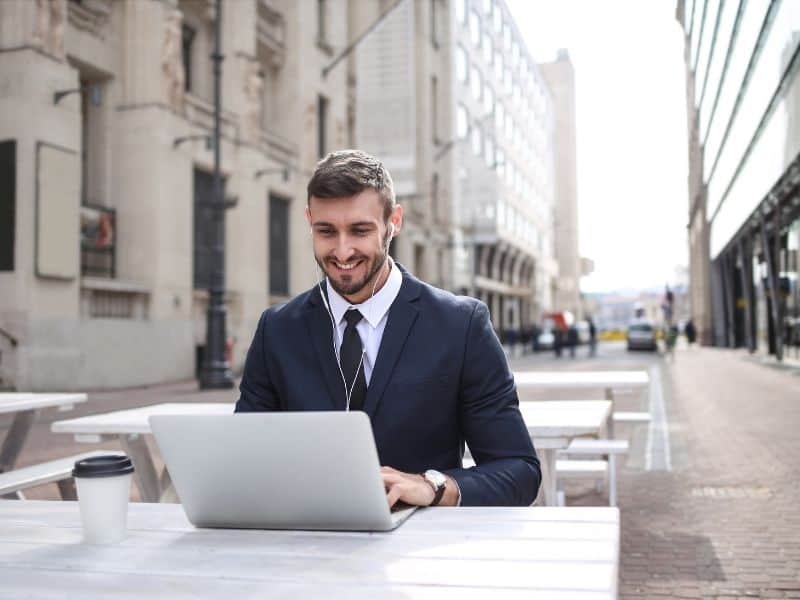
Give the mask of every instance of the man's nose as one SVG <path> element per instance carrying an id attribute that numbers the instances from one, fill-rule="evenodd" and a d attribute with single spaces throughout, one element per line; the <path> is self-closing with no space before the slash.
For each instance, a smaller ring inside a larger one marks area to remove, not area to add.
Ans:
<path id="1" fill-rule="evenodd" d="M 337 238 L 336 246 L 334 249 L 334 254 L 337 260 L 345 262 L 352 257 L 355 252 L 354 246 L 352 242 L 352 238 L 346 233 L 342 233 Z"/>

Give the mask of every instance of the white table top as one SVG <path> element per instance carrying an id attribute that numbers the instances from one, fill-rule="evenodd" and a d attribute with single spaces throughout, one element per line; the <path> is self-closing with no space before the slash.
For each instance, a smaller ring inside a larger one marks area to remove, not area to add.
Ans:
<path id="1" fill-rule="evenodd" d="M 606 422 L 612 409 L 612 402 L 605 400 L 566 400 L 559 401 L 520 402 L 520 410 L 530 435 L 535 440 L 545 438 L 569 438 L 587 435 L 598 434 Z"/>
<path id="2" fill-rule="evenodd" d="M 410 598 L 441 599 L 572 598 L 616 598 L 619 556 L 619 509 L 604 507 L 442 508 L 421 509 L 397 530 L 389 533 L 360 533 L 195 529 L 187 522 L 180 505 L 130 503 L 127 539 L 115 546 L 82 545 L 79 512 L 76 502 L 0 501 L 0 578 L 9 597 L 132 598 L 167 596 L 171 598 L 318 598 L 335 599 Z"/>
<path id="3" fill-rule="evenodd" d="M 604 388 L 641 388 L 649 385 L 649 377 L 647 371 L 514 371 L 514 377 L 517 387 L 560 388 L 587 388 L 591 387 Z"/>
<path id="4" fill-rule="evenodd" d="M 9 413 L 57 406 L 68 408 L 75 404 L 84 402 L 88 399 L 86 393 L 18 393 L 0 393 L 0 413 Z"/>
<path id="5" fill-rule="evenodd" d="M 572 437 L 599 433 L 612 408 L 611 402 L 604 400 L 578 401 L 520 402 L 520 409 L 532 438 L 558 437 Z M 126 410 L 116 411 L 54 422 L 51 427 L 52 432 L 60 433 L 110 435 L 143 434 L 151 433 L 148 417 L 152 415 L 161 414 L 232 414 L 235 405 L 226 403 L 164 403 Z"/>
<path id="6" fill-rule="evenodd" d="M 176 414 L 233 414 L 235 406 L 233 403 L 163 403 L 125 410 L 115 411 L 54 422 L 51 426 L 51 431 L 58 433 L 113 435 L 118 434 L 147 434 L 151 433 L 150 425 L 148 419 L 151 415 Z"/>

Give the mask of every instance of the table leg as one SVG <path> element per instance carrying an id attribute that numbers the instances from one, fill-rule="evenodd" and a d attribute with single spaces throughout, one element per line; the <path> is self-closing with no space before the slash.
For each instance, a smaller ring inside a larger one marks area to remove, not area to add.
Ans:
<path id="1" fill-rule="evenodd" d="M 614 410 L 614 397 L 613 388 L 605 388 L 605 399 L 612 403 L 610 412 L 608 417 L 606 426 L 608 439 L 614 439 L 614 422 L 613 418 Z"/>
<path id="2" fill-rule="evenodd" d="M 549 506 L 557 506 L 557 481 L 555 464 L 556 460 L 556 449 L 546 448 L 538 448 L 537 453 L 540 461 L 540 465 L 542 476 L 542 480 L 539 493 L 537 497 L 537 504 Z"/>
<path id="3" fill-rule="evenodd" d="M 160 479 L 160 485 L 161 493 L 160 502 L 167 503 L 180 503 L 177 493 L 175 489 L 168 470 L 165 464 Z"/>
<path id="4" fill-rule="evenodd" d="M 3 442 L 2 447 L 0 447 L 0 472 L 7 471 L 13 469 L 17 459 L 22 449 L 36 417 L 37 409 L 17 412 Z"/>
<path id="5" fill-rule="evenodd" d="M 134 475 L 143 502 L 158 502 L 161 495 L 158 475 L 145 439 L 138 434 L 120 435 L 120 442 L 123 449 L 133 461 L 135 470 Z"/>

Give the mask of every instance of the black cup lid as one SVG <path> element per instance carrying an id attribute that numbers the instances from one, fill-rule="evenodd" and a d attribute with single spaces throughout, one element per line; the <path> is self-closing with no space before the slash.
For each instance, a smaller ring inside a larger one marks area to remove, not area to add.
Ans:
<path id="1" fill-rule="evenodd" d="M 134 468 L 130 458 L 123 454 L 111 454 L 92 457 L 76 461 L 72 474 L 73 477 L 93 478 L 109 477 L 128 474 L 134 472 Z"/>

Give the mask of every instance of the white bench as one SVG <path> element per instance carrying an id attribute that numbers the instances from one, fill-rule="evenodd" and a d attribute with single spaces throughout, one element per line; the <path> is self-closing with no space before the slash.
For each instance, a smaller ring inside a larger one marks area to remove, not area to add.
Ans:
<path id="1" fill-rule="evenodd" d="M 600 456 L 600 459 L 588 459 L 575 460 L 564 458 L 556 461 L 556 469 L 559 478 L 578 478 L 601 479 L 607 479 L 609 506 L 617 506 L 616 462 L 615 456 L 619 454 L 627 454 L 629 447 L 628 440 L 576 438 L 572 440 L 568 448 L 561 452 L 562 456 L 568 457 L 579 456 Z"/>
<path id="2" fill-rule="evenodd" d="M 108 451 L 92 451 L 37 464 L 0 473 L 0 497 L 12 495 L 22 499 L 22 490 L 50 483 L 57 483 L 62 497 L 66 500 L 70 499 L 74 500 L 76 496 L 72 479 L 72 470 L 76 461 L 95 456 L 110 454 Z"/>
<path id="3" fill-rule="evenodd" d="M 613 420 L 617 423 L 649 423 L 651 420 L 651 416 L 649 412 L 632 412 L 621 411 L 613 413 Z"/>

